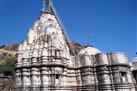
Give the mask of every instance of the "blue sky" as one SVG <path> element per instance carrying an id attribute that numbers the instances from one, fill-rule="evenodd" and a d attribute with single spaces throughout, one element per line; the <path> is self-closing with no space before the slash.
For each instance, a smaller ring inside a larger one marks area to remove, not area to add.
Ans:
<path id="1" fill-rule="evenodd" d="M 53 0 L 54 5 L 63 23 L 67 33 L 70 39 L 76 42 L 78 42 L 84 45 L 88 44 L 88 35 L 90 38 L 89 42 L 90 41 L 93 45 L 95 47 L 101 50 L 102 52 L 119 51 L 123 52 L 128 55 L 129 59 L 130 59 L 135 56 L 135 52 L 137 51 L 137 36 L 136 38 L 137 33 L 136 20 L 137 22 L 136 13 L 136 4 L 137 4 L 136 0 Z M 6 44 L 10 44 L 19 43 L 24 39 L 29 29 L 32 25 L 34 21 L 38 19 L 42 5 L 42 0 L 0 0 L 0 45 Z"/>

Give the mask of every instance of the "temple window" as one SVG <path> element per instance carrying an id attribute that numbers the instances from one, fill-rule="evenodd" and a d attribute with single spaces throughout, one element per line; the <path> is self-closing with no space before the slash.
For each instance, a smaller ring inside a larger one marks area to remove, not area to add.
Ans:
<path id="1" fill-rule="evenodd" d="M 59 81 L 60 75 L 58 74 L 54 75 L 56 76 L 55 83 L 55 85 L 59 85 Z"/>
<path id="2" fill-rule="evenodd" d="M 61 50 L 55 50 L 55 54 L 56 58 L 61 58 Z"/>
<path id="3" fill-rule="evenodd" d="M 126 72 L 121 72 L 122 79 L 121 77 L 122 83 L 127 83 L 127 81 L 128 83 L 127 76 Z"/>
<path id="4" fill-rule="evenodd" d="M 59 74 L 57 74 L 56 77 L 56 79 L 59 79 Z"/>

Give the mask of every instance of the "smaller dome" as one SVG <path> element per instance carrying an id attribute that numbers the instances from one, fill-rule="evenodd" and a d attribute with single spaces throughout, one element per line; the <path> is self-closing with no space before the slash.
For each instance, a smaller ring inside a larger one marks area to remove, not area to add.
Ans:
<path id="1" fill-rule="evenodd" d="M 133 70 L 137 70 L 137 56 L 132 59 Z"/>
<path id="2" fill-rule="evenodd" d="M 98 53 L 102 53 L 101 52 L 100 50 L 90 46 L 87 47 L 81 50 L 78 54 L 79 55 L 94 55 Z"/>
<path id="3" fill-rule="evenodd" d="M 132 63 L 136 63 L 135 62 L 137 63 L 137 56 L 132 59 Z"/>

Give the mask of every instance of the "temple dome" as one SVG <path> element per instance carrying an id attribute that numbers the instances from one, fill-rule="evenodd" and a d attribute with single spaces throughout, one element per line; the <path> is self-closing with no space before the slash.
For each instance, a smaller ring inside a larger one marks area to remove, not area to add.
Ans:
<path id="1" fill-rule="evenodd" d="M 135 62 L 137 63 L 137 56 L 132 59 L 132 63 L 136 63 Z"/>
<path id="2" fill-rule="evenodd" d="M 102 52 L 98 49 L 91 46 L 87 46 L 87 47 L 81 50 L 78 54 L 79 55 L 94 55 L 98 53 L 100 53 Z"/>
<path id="3" fill-rule="evenodd" d="M 132 60 L 132 62 L 133 70 L 137 70 L 137 56 L 135 56 Z"/>

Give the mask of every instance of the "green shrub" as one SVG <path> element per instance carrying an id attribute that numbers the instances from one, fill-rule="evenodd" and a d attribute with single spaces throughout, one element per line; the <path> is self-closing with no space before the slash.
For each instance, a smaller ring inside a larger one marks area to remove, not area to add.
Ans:
<path id="1" fill-rule="evenodd" d="M 11 59 L 7 59 L 3 64 L 0 64 L 0 73 L 2 73 L 7 76 L 9 75 L 13 75 L 14 73 L 14 69 L 16 64 L 16 60 L 13 58 L 9 58 Z"/>

